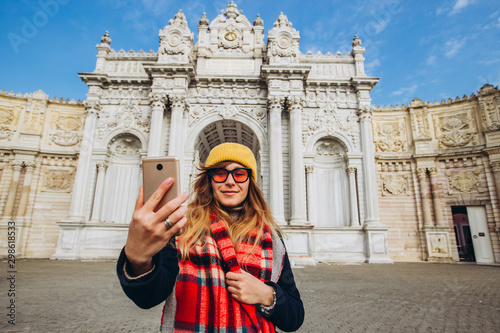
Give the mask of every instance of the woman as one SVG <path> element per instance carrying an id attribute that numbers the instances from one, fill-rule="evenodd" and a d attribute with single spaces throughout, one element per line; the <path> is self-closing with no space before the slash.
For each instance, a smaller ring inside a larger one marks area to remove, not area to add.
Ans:
<path id="1" fill-rule="evenodd" d="M 141 188 L 129 229 L 128 240 L 117 262 L 117 273 L 124 292 L 141 308 L 150 308 L 166 300 L 162 317 L 161 331 L 188 332 L 275 332 L 275 327 L 285 331 L 295 331 L 301 326 L 304 318 L 304 311 L 299 292 L 296 288 L 288 257 L 280 237 L 280 232 L 256 183 L 257 170 L 255 157 L 249 148 L 235 143 L 224 143 L 212 149 L 194 184 L 194 197 L 188 207 L 180 205 L 187 200 L 188 194 L 182 194 L 154 213 L 155 207 L 174 181 L 169 178 L 161 185 L 146 203 L 143 202 L 143 192 Z M 175 295 L 170 295 L 175 287 Z"/>

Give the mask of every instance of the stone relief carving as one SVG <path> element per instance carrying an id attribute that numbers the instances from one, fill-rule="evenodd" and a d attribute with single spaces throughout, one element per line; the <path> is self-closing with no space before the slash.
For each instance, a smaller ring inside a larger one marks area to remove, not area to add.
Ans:
<path id="1" fill-rule="evenodd" d="M 149 113 L 143 113 L 134 101 L 129 100 L 127 101 L 123 101 L 121 106 L 114 110 L 104 109 L 101 113 L 101 117 L 99 118 L 98 133 L 99 140 L 102 140 L 107 133 L 117 128 L 121 128 L 125 131 L 132 129 L 136 129 L 141 132 L 145 133 L 149 133 L 150 125 Z"/>
<path id="2" fill-rule="evenodd" d="M 192 60 L 194 47 L 193 40 L 193 35 L 188 26 L 186 18 L 182 10 L 179 10 L 174 17 L 174 19 L 169 20 L 169 25 L 159 32 L 160 44 L 158 51 L 158 62 L 188 63 Z"/>
<path id="3" fill-rule="evenodd" d="M 259 87 L 255 87 L 239 86 L 235 85 L 230 88 L 213 86 L 192 88 L 189 89 L 188 94 L 190 96 L 198 98 L 204 97 L 209 98 L 217 98 L 222 96 L 229 97 L 252 98 L 266 98 L 267 92 Z"/>
<path id="4" fill-rule="evenodd" d="M 108 146 L 108 150 L 115 155 L 130 156 L 138 156 L 139 152 L 142 147 L 141 141 L 134 136 L 130 135 L 125 135 L 123 136 L 117 137 L 111 140 Z"/>
<path id="5" fill-rule="evenodd" d="M 434 233 L 428 232 L 427 235 L 428 240 L 427 240 L 430 246 L 429 251 L 431 256 L 432 255 L 445 256 L 449 255 L 449 244 L 448 240 L 449 238 L 449 234 L 447 233 Z"/>
<path id="6" fill-rule="evenodd" d="M 102 90 L 102 98 L 143 98 L 148 97 L 150 93 L 150 89 L 143 87 L 125 87 L 127 86 L 116 89 L 111 88 Z"/>
<path id="7" fill-rule="evenodd" d="M 284 14 L 281 12 L 274 24 L 274 28 L 269 31 L 268 40 L 268 53 L 267 55 L 270 63 L 295 63 L 299 61 L 298 56 L 300 54 L 299 45 L 300 36 L 296 29 L 292 28 L 292 24 Z"/>
<path id="8" fill-rule="evenodd" d="M 500 129 L 500 118 L 499 114 L 500 106 L 500 96 L 492 97 L 491 95 L 480 100 L 479 104 L 481 112 L 481 117 L 484 128 L 488 130 L 492 131 Z"/>
<path id="9" fill-rule="evenodd" d="M 215 18 L 210 24 L 204 16 L 200 21 L 200 32 L 198 36 L 197 50 L 199 55 L 208 56 L 216 55 L 233 56 L 239 56 L 261 54 L 262 50 L 265 46 L 263 42 L 263 27 L 259 24 L 263 24 L 262 19 L 256 19 L 255 26 L 243 15 L 243 11 L 238 9 L 233 0 L 226 8 L 220 12 L 223 12 Z"/>
<path id="10" fill-rule="evenodd" d="M 230 119 L 234 117 L 239 111 L 238 107 L 232 105 L 230 101 L 225 101 L 223 105 L 222 105 L 217 108 L 217 112 L 220 114 L 223 119 Z"/>
<path id="11" fill-rule="evenodd" d="M 231 101 L 226 101 L 224 105 L 217 106 L 201 104 L 192 105 L 189 109 L 189 125 L 191 125 L 197 120 L 212 113 L 216 113 L 220 115 L 223 119 L 231 119 L 235 117 L 238 113 L 243 113 L 248 115 L 259 122 L 259 124 L 265 128 L 267 128 L 267 117 L 266 107 L 258 105 L 254 106 L 246 106 L 234 105 L 229 102 Z"/>
<path id="12" fill-rule="evenodd" d="M 46 106 L 46 101 L 41 101 L 39 102 L 32 102 L 32 106 L 30 111 L 26 111 L 25 119 L 23 129 L 24 132 L 41 134 Z"/>
<path id="13" fill-rule="evenodd" d="M 332 140 L 322 140 L 317 143 L 315 151 L 318 156 L 331 157 L 342 157 L 346 154 L 345 153 L 344 149 L 336 142 Z"/>
<path id="14" fill-rule="evenodd" d="M 409 104 L 410 109 L 411 121 L 415 139 L 425 139 L 430 138 L 430 126 L 428 116 L 428 109 L 420 99 L 416 98 Z"/>
<path id="15" fill-rule="evenodd" d="M 81 131 L 83 123 L 82 118 L 75 116 L 62 115 L 59 113 L 54 113 L 53 123 L 51 127 L 55 129 L 49 135 L 50 141 L 57 145 L 64 146 L 73 146 L 80 142 L 82 136 Z"/>
<path id="16" fill-rule="evenodd" d="M 459 115 L 455 115 L 451 117 L 441 117 L 438 122 L 438 128 L 440 133 L 437 136 L 439 141 L 442 146 L 451 147 L 461 147 L 466 145 L 470 143 L 474 138 L 473 133 L 470 132 L 471 128 L 472 120 L 465 114 L 461 114 Z"/>
<path id="17" fill-rule="evenodd" d="M 42 187 L 42 191 L 67 192 L 71 192 L 73 185 L 74 178 L 75 174 L 75 169 L 69 170 L 50 170 L 46 171 L 46 172 Z"/>
<path id="18" fill-rule="evenodd" d="M 453 173 L 448 171 L 446 174 L 450 188 L 452 187 L 456 189 L 461 192 L 470 192 L 475 189 L 477 190 L 479 185 L 479 175 L 481 174 L 481 170 L 482 169 L 478 168 L 474 171 L 464 171 Z"/>
<path id="19" fill-rule="evenodd" d="M 404 175 L 391 175 L 382 177 L 383 183 L 383 189 L 382 193 L 385 197 L 385 195 L 392 195 L 396 196 L 403 195 L 410 195 L 409 190 L 408 175 Z"/>
<path id="20" fill-rule="evenodd" d="M 15 126 L 17 123 L 19 115 L 19 110 L 13 109 L 15 108 L 10 108 L 0 107 L 0 140 L 8 140 L 10 141 L 15 131 Z"/>
<path id="21" fill-rule="evenodd" d="M 327 103 L 335 106 L 338 108 L 346 108 L 350 107 L 354 108 L 357 107 L 356 94 L 349 90 L 331 89 L 319 90 L 307 89 L 305 99 L 308 107 L 324 107 Z"/>
<path id="22" fill-rule="evenodd" d="M 407 150 L 407 146 L 405 136 L 404 119 L 400 119 L 400 120 L 392 122 L 383 122 L 381 121 L 374 124 L 375 126 L 374 135 L 375 133 L 375 143 L 376 151 L 387 152 L 399 152 Z"/>
<path id="23" fill-rule="evenodd" d="M 302 117 L 303 143 L 305 145 L 309 137 L 313 135 L 320 130 L 325 129 L 329 135 L 333 135 L 336 133 L 341 132 L 352 140 L 353 146 L 358 147 L 359 139 L 359 130 L 357 117 L 352 111 L 346 110 L 340 110 L 329 104 L 323 109 L 318 109 L 304 108 L 302 112 Z"/>

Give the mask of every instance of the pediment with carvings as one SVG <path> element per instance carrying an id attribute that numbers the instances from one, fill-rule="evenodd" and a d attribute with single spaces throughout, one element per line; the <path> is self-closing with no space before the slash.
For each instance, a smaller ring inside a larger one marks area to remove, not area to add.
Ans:
<path id="1" fill-rule="evenodd" d="M 253 24 L 242 13 L 243 11 L 238 9 L 235 3 L 231 2 L 224 11 L 209 23 L 205 13 L 200 20 L 198 40 L 196 47 L 199 56 L 252 56 L 262 54 L 262 49 L 265 48 L 263 30 L 264 30 L 262 20 L 258 15 Z"/>

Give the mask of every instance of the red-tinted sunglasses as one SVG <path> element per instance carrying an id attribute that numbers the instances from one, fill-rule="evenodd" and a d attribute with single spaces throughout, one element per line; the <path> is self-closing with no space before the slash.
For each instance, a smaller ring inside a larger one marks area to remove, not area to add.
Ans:
<path id="1" fill-rule="evenodd" d="M 221 183 L 225 182 L 230 174 L 231 174 L 235 182 L 239 183 L 243 183 L 247 181 L 252 170 L 248 168 L 236 168 L 232 170 L 228 170 L 223 168 L 208 169 L 208 174 L 213 181 L 217 183 Z"/>

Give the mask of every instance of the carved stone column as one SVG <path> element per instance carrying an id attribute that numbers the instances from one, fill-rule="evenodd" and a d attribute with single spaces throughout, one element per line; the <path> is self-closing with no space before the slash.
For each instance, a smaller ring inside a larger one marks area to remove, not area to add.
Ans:
<path id="1" fill-rule="evenodd" d="M 98 114 L 101 108 L 99 100 L 86 100 L 84 103 L 87 115 L 86 117 L 83 136 L 80 151 L 76 175 L 74 184 L 72 200 L 70 208 L 69 220 L 83 222 L 85 218 L 84 206 L 87 192 L 90 185 L 89 178 L 91 167 L 93 146 L 97 124 Z"/>
<path id="2" fill-rule="evenodd" d="M 500 162 L 491 162 L 490 165 L 493 175 L 495 183 L 496 190 L 497 196 L 497 200 L 499 200 L 500 202 Z"/>
<path id="3" fill-rule="evenodd" d="M 33 176 L 33 172 L 35 167 L 35 163 L 33 162 L 24 162 L 24 165 L 26 169 L 26 174 L 25 174 L 23 186 L 17 212 L 17 217 L 25 217 L 28 201 L 29 195 L 31 187 L 31 184 Z"/>
<path id="4" fill-rule="evenodd" d="M 306 169 L 307 187 L 307 200 L 308 220 L 310 225 L 315 225 L 316 223 L 316 214 L 313 203 L 316 201 L 315 194 L 315 187 L 313 182 L 313 178 L 314 166 L 312 165 L 308 165 L 304 168 Z"/>
<path id="5" fill-rule="evenodd" d="M 419 182 L 421 197 L 423 214 L 424 224 L 424 228 L 428 228 L 433 226 L 432 218 L 431 197 L 427 180 L 427 170 L 428 169 L 424 168 L 417 169 L 417 174 Z"/>
<path id="6" fill-rule="evenodd" d="M 95 193 L 94 197 L 94 201 L 91 220 L 93 222 L 97 222 L 101 221 L 101 216 L 103 197 L 104 193 L 105 179 L 106 171 L 108 166 L 106 162 L 102 162 L 97 164 L 98 173 L 97 174 L 97 181 Z"/>
<path id="7" fill-rule="evenodd" d="M 289 134 L 290 140 L 290 178 L 291 182 L 290 193 L 290 201 L 291 215 L 290 224 L 295 225 L 303 225 L 307 223 L 306 209 L 305 180 L 303 156 L 302 133 L 302 119 L 301 115 L 302 111 L 301 100 L 299 97 L 290 97 L 289 100 L 290 126 Z"/>
<path id="8" fill-rule="evenodd" d="M 15 160 L 11 162 L 13 170 L 14 170 L 10 185 L 8 194 L 3 214 L 3 216 L 7 217 L 11 217 L 13 210 L 19 182 L 22 168 L 23 168 L 23 162 Z"/>
<path id="9" fill-rule="evenodd" d="M 376 177 L 376 171 L 373 138 L 371 119 L 372 119 L 372 111 L 369 106 L 363 106 L 360 110 L 361 147 L 363 152 L 363 161 L 364 181 L 366 213 L 366 224 L 374 224 L 375 226 L 382 225 L 380 221 L 378 195 Z"/>
<path id="10" fill-rule="evenodd" d="M 171 107 L 171 119 L 170 130 L 169 145 L 168 154 L 171 156 L 177 156 L 182 160 L 183 148 L 184 144 L 183 121 L 183 117 L 186 103 L 185 96 L 173 95 L 169 96 Z"/>
<path id="11" fill-rule="evenodd" d="M 269 106 L 269 124 L 268 128 L 269 144 L 270 186 L 270 204 L 271 210 L 277 222 L 282 225 L 286 224 L 284 217 L 283 175 L 282 162 L 282 142 L 281 119 L 281 114 L 283 106 L 283 100 L 279 97 L 275 96 L 269 98 L 268 102 Z"/>
<path id="12" fill-rule="evenodd" d="M 148 145 L 148 156 L 159 156 L 164 155 L 162 152 L 162 143 L 163 121 L 164 110 L 166 101 L 166 98 L 160 94 L 155 94 L 151 96 L 152 101 L 151 102 L 152 111 L 151 116 L 150 133 Z"/>
<path id="13" fill-rule="evenodd" d="M 350 205 L 350 216 L 351 220 L 350 227 L 359 227 L 360 225 L 358 210 L 357 188 L 356 187 L 356 168 L 352 167 L 348 167 L 346 170 L 348 174 L 349 179 Z"/>
<path id="14" fill-rule="evenodd" d="M 443 216 L 442 199 L 442 195 L 437 179 L 437 168 L 428 168 L 429 172 L 431 185 L 432 200 L 433 204 L 435 220 L 437 227 L 449 227 L 444 220 Z"/>

